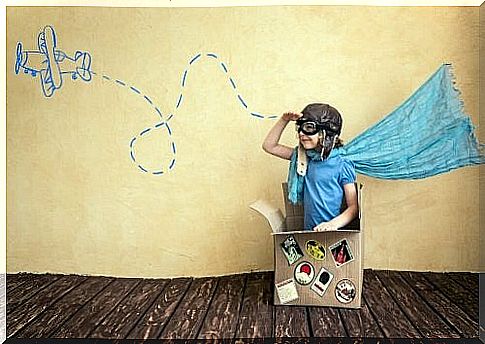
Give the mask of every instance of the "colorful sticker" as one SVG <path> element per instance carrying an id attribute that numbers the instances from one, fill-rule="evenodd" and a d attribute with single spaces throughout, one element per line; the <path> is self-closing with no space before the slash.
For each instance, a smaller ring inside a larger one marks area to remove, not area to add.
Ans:
<path id="1" fill-rule="evenodd" d="M 301 249 L 295 239 L 293 235 L 289 235 L 281 245 L 282 249 L 285 256 L 288 261 L 289 265 L 291 265 L 301 258 L 302 256 L 303 258 L 303 253 Z"/>
<path id="2" fill-rule="evenodd" d="M 333 278 L 333 274 L 329 271 L 322 267 L 315 280 L 311 287 L 312 290 L 316 292 L 319 296 L 323 296 L 325 292 L 330 284 Z"/>
<path id="3" fill-rule="evenodd" d="M 297 283 L 301 285 L 307 285 L 311 283 L 315 275 L 315 270 L 313 266 L 308 262 L 304 261 L 297 265 L 294 272 L 294 276 Z"/>
<path id="4" fill-rule="evenodd" d="M 335 263 L 337 267 L 339 267 L 348 263 L 354 260 L 354 257 L 347 239 L 342 239 L 328 248 L 331 252 Z"/>
<path id="5" fill-rule="evenodd" d="M 317 260 L 323 260 L 325 257 L 325 249 L 323 245 L 319 242 L 315 240 L 308 240 L 306 243 L 306 250 L 310 256 Z"/>
<path id="6" fill-rule="evenodd" d="M 284 281 L 277 284 L 275 284 L 277 293 L 281 303 L 284 304 L 292 301 L 298 299 L 298 295 L 295 282 L 293 279 L 289 279 Z"/>
<path id="7" fill-rule="evenodd" d="M 349 303 L 354 300 L 354 299 L 356 295 L 356 290 L 355 286 L 351 280 L 347 279 L 343 279 L 338 282 L 335 289 L 335 295 L 338 301 L 342 303 Z"/>

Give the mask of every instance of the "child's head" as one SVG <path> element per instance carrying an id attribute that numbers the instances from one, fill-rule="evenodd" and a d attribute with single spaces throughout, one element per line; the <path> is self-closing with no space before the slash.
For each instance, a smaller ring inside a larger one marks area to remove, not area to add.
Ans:
<path id="1" fill-rule="evenodd" d="M 321 155 L 323 159 L 327 158 L 333 148 L 336 147 L 343 146 L 339 138 L 343 122 L 342 117 L 336 109 L 328 104 L 314 103 L 306 106 L 302 111 L 303 116 L 297 121 L 297 127 L 300 142 L 305 149 L 315 149 L 321 152 Z"/>

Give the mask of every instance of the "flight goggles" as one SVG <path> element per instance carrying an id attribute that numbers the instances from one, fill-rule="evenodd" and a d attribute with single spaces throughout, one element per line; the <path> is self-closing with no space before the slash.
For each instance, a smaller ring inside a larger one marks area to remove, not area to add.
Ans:
<path id="1" fill-rule="evenodd" d="M 338 129 L 334 124 L 330 122 L 324 123 L 317 123 L 316 121 L 307 119 L 300 119 L 296 121 L 296 129 L 298 133 L 302 132 L 306 135 L 314 135 L 321 131 L 325 131 L 327 135 L 331 136 L 339 134 Z"/>

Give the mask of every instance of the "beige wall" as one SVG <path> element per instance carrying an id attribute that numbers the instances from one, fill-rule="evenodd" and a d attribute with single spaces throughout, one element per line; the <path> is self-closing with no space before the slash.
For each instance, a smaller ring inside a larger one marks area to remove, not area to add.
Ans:
<path id="1" fill-rule="evenodd" d="M 190 67 L 183 103 L 170 123 L 177 148 L 175 169 L 161 176 L 150 176 L 137 169 L 129 157 L 129 142 L 134 135 L 158 122 L 156 111 L 136 93 L 102 78 L 102 74 L 125 81 L 148 95 L 164 114 L 173 112 L 181 89 L 180 80 L 189 60 L 199 52 L 216 52 L 226 64 L 250 110 L 268 114 L 279 114 L 288 109 L 300 109 L 309 102 L 324 101 L 335 105 L 344 115 L 344 139 L 348 141 L 399 105 L 444 62 L 453 62 L 466 111 L 478 125 L 479 7 L 432 8 L 340 7 L 280 7 L 178 9 L 92 8 L 7 8 L 7 271 L 57 272 L 125 276 L 153 276 L 160 277 L 217 275 L 273 268 L 273 245 L 266 222 L 247 207 L 255 199 L 266 198 L 282 208 L 281 182 L 286 179 L 287 163 L 262 152 L 260 144 L 273 122 L 254 118 L 241 106 L 221 69 L 212 58 L 204 58 Z M 479 267 L 479 168 L 466 168 L 420 181 L 384 181 L 358 176 L 365 185 L 366 232 L 364 236 L 365 267 L 411 270 L 476 271 Z M 42 95 L 38 78 L 13 73 L 16 44 L 20 40 L 26 50 L 36 47 L 38 31 L 49 23 L 56 29 L 60 48 L 70 55 L 77 49 L 92 53 L 94 71 L 98 73 L 90 83 L 68 80 L 49 100 Z M 161 130 L 152 133 L 136 147 L 137 157 L 145 166 L 166 168 L 172 159 L 167 131 Z M 283 135 L 284 143 L 297 144 L 292 128 Z"/>
<path id="2" fill-rule="evenodd" d="M 480 56 L 483 56 L 479 60 L 479 83 L 480 93 L 485 94 L 485 60 L 483 57 L 485 53 L 485 3 L 481 4 L 479 14 L 479 28 L 480 32 L 479 37 L 480 43 L 479 41 Z M 479 168 L 479 175 L 480 182 L 479 186 L 480 192 L 479 208 L 480 218 L 479 220 L 480 224 L 479 231 L 480 229 L 480 237 L 479 244 L 481 248 L 485 247 L 485 203 L 483 198 L 485 194 L 485 168 L 482 164 Z M 479 100 L 479 106 L 480 110 L 479 113 L 480 123 L 485 123 L 485 97 L 482 96 Z M 479 272 L 485 272 L 485 253 L 482 251 L 479 259 L 480 263 Z M 485 129 L 483 125 L 478 128 L 479 133 L 483 139 L 485 133 Z"/>

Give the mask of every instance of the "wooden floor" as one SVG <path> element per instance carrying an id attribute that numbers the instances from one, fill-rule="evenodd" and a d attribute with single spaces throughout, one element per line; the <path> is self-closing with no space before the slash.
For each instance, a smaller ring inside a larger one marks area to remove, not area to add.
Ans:
<path id="1" fill-rule="evenodd" d="M 64 275 L 7 274 L 7 338 L 175 338 L 254 338 L 307 337 L 436 338 L 470 338 L 478 336 L 478 307 L 479 303 L 478 274 L 466 273 L 419 273 L 364 270 L 363 309 L 357 310 L 317 307 L 273 306 L 273 272 L 262 272 L 213 278 L 139 279 L 92 277 Z"/>

